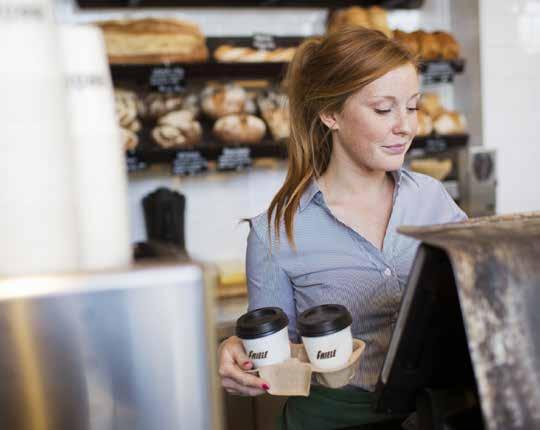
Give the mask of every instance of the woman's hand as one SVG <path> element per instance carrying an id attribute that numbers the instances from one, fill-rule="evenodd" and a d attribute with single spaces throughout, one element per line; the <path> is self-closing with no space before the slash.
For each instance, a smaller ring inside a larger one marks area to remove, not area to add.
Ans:
<path id="1" fill-rule="evenodd" d="M 219 367 L 218 371 L 221 378 L 221 383 L 223 387 L 228 393 L 241 395 L 256 396 L 264 393 L 270 388 L 267 382 L 250 373 L 246 373 L 245 370 L 249 370 L 254 366 L 246 354 L 241 340 L 237 336 L 232 336 L 222 342 L 218 349 Z"/>

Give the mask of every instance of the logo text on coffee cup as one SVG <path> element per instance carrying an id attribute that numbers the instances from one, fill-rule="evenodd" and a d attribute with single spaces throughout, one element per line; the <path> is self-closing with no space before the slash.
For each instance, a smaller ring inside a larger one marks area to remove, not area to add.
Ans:
<path id="1" fill-rule="evenodd" d="M 249 351 L 248 357 L 251 359 L 263 359 L 267 358 L 268 351 L 259 352 Z"/>
<path id="2" fill-rule="evenodd" d="M 325 359 L 334 358 L 336 355 L 336 349 L 333 350 L 325 352 L 319 350 L 317 353 L 317 359 Z"/>
<path id="3" fill-rule="evenodd" d="M 38 5 L 30 3 L 25 4 L 21 4 L 13 2 L 12 4 L 0 4 L 0 19 L 5 20 L 26 20 L 30 19 L 34 20 L 43 18 L 45 14 L 44 10 Z"/>

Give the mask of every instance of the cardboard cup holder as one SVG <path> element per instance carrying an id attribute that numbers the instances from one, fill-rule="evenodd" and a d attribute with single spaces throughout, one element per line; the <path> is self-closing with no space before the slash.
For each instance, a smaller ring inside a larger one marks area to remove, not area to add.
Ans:
<path id="1" fill-rule="evenodd" d="M 310 391 L 312 376 L 313 375 L 317 383 L 328 388 L 339 388 L 345 386 L 354 376 L 360 357 L 364 350 L 366 343 L 359 339 L 353 339 L 353 351 L 347 363 L 342 366 L 335 369 L 320 369 L 310 363 L 303 344 L 291 344 L 291 358 L 282 363 L 265 366 L 249 371 L 249 372 L 257 374 L 268 382 L 270 386 L 268 393 L 273 395 L 290 396 L 308 396 Z"/>

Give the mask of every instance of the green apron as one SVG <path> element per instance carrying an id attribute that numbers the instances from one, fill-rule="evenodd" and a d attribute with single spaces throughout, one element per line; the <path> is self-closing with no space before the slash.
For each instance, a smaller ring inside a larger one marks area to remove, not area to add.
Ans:
<path id="1" fill-rule="evenodd" d="M 384 414 L 378 414 L 373 411 L 374 393 L 358 389 L 331 389 L 319 386 L 312 386 L 309 397 L 289 397 L 285 405 L 278 427 L 281 430 L 311 430 L 360 429 L 401 429 L 400 424 L 405 418 L 396 421 L 395 416 L 390 417 Z"/>

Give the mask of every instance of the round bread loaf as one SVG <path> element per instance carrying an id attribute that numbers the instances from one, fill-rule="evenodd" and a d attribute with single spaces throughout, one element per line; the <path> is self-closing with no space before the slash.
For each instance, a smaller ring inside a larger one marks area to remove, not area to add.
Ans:
<path id="1" fill-rule="evenodd" d="M 139 141 L 138 137 L 135 133 L 130 130 L 120 127 L 120 132 L 122 143 L 123 146 L 125 151 L 131 151 L 135 149 L 138 145 Z"/>
<path id="2" fill-rule="evenodd" d="M 418 124 L 417 135 L 420 136 L 426 136 L 431 134 L 433 130 L 433 122 L 430 116 L 424 112 L 422 111 L 418 111 Z"/>
<path id="3" fill-rule="evenodd" d="M 371 28 L 383 32 L 387 37 L 392 38 L 392 32 L 389 27 L 388 22 L 386 10 L 377 6 L 373 6 L 367 9 L 369 24 L 369 28 Z"/>
<path id="4" fill-rule="evenodd" d="M 234 114 L 220 118 L 214 125 L 213 132 L 216 137 L 223 142 L 230 143 L 259 143 L 266 133 L 266 126 L 263 120 L 253 115 L 241 114 Z"/>
<path id="5" fill-rule="evenodd" d="M 181 110 L 177 111 L 173 111 L 162 117 L 158 121 L 158 125 L 166 125 L 174 127 L 180 130 L 186 140 L 185 144 L 188 145 L 199 143 L 202 136 L 202 128 L 199 122 L 195 120 L 193 112 L 186 110 Z"/>
<path id="6" fill-rule="evenodd" d="M 433 119 L 442 113 L 444 109 L 443 109 L 438 93 L 427 92 L 422 94 L 418 106 L 420 110 L 428 115 Z"/>
<path id="7" fill-rule="evenodd" d="M 453 36 L 447 32 L 437 31 L 432 34 L 437 38 L 440 48 L 440 53 L 442 58 L 450 60 L 459 58 L 460 54 L 460 49 L 459 45 Z"/>
<path id="8" fill-rule="evenodd" d="M 419 51 L 421 59 L 430 60 L 434 60 L 440 58 L 441 54 L 441 50 L 438 39 L 434 34 L 420 30 L 413 33 L 417 38 L 419 45 L 420 51 Z"/>
<path id="9" fill-rule="evenodd" d="M 135 93 L 130 91 L 120 89 L 116 89 L 114 92 L 116 113 L 119 124 L 123 127 L 128 127 L 137 117 L 137 97 Z"/>
<path id="10" fill-rule="evenodd" d="M 394 39 L 401 44 L 408 50 L 415 55 L 419 55 L 419 45 L 417 37 L 414 34 L 405 32 L 398 30 L 394 30 L 393 35 Z"/>
<path id="11" fill-rule="evenodd" d="M 437 134 L 443 135 L 464 134 L 466 131 L 466 122 L 465 117 L 461 114 L 457 112 L 453 111 L 446 111 L 439 115 L 434 121 L 433 126 Z"/>
<path id="12" fill-rule="evenodd" d="M 152 130 L 152 137 L 157 144 L 163 148 L 168 149 L 186 146 L 188 142 L 181 130 L 173 126 L 167 125 L 159 125 Z"/>
<path id="13" fill-rule="evenodd" d="M 246 92 L 242 87 L 230 84 L 231 85 L 217 86 L 211 86 L 204 89 L 201 98 L 201 103 L 202 109 L 207 116 L 216 119 L 231 114 L 243 112 L 247 97 Z"/>
<path id="14" fill-rule="evenodd" d="M 184 100 L 182 96 L 174 94 L 153 93 L 149 93 L 137 104 L 139 115 L 144 118 L 148 118 L 152 119 L 157 118 L 175 110 L 180 109 Z"/>

